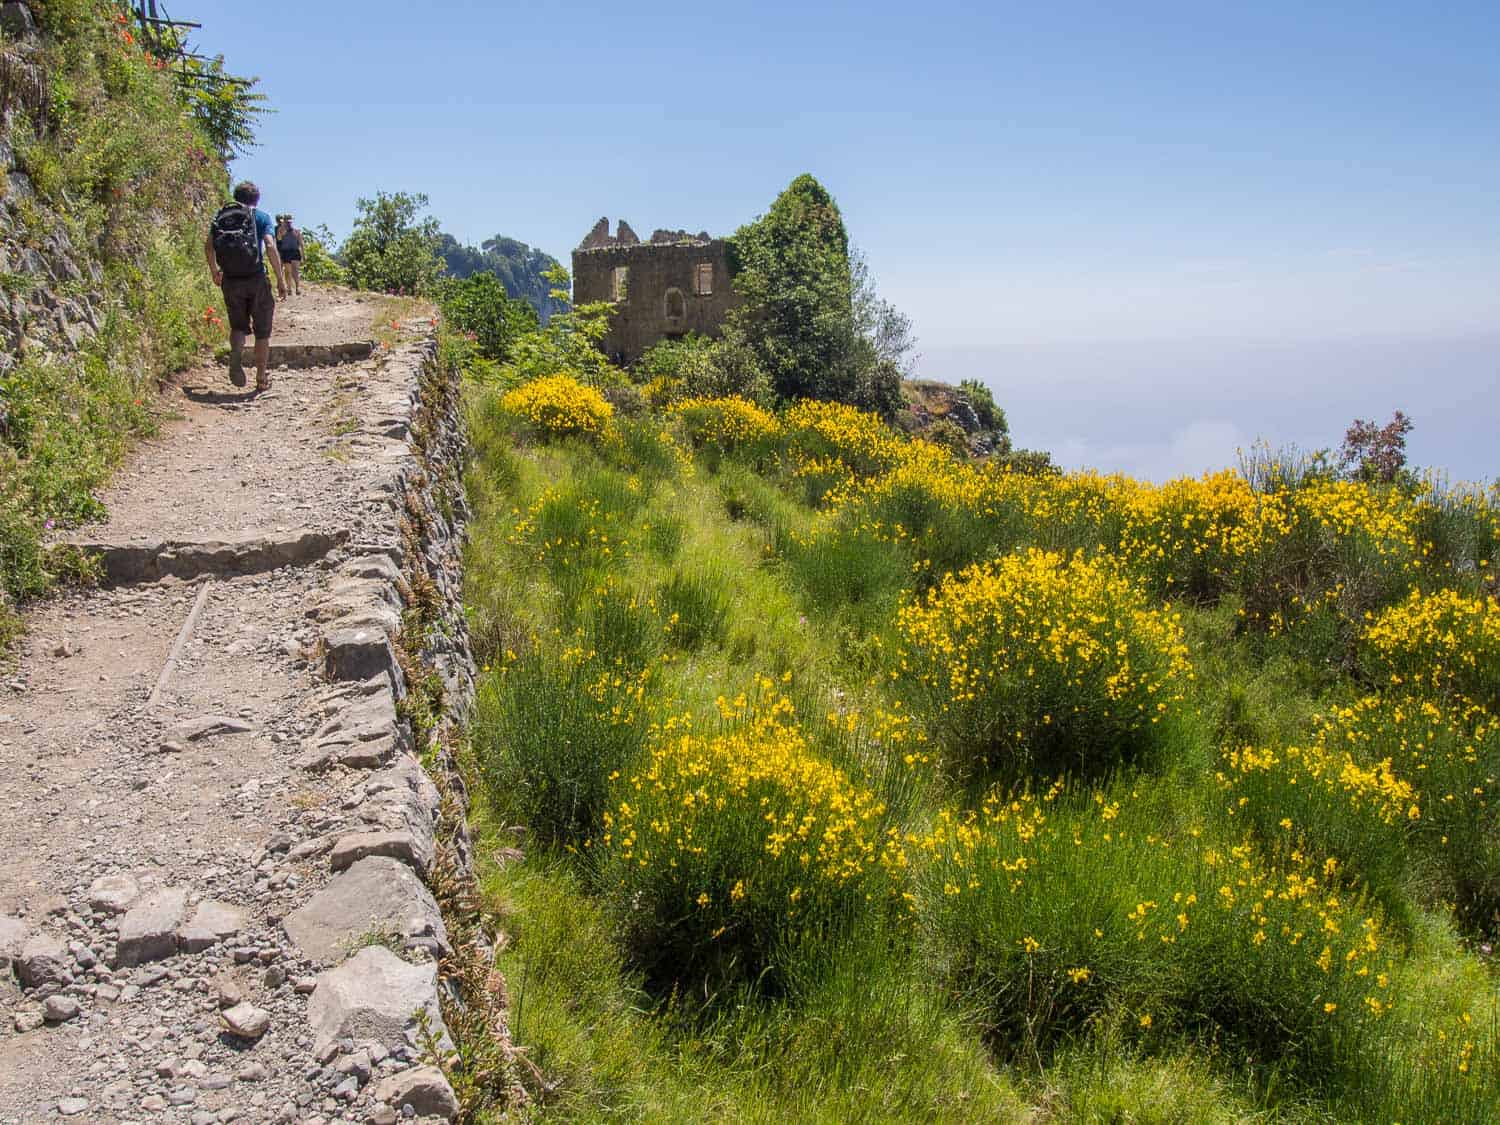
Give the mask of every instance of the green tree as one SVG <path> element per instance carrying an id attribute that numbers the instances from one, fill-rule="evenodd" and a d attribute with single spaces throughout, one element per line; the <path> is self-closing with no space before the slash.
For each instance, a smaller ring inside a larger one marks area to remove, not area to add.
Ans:
<path id="1" fill-rule="evenodd" d="M 426 194 L 390 193 L 378 192 L 375 199 L 362 198 L 357 201 L 359 212 L 352 232 L 344 244 L 339 255 L 351 284 L 358 288 L 398 293 L 424 294 L 432 290 L 444 266 L 438 252 L 439 238 L 438 222 L 434 217 L 417 218 L 429 203 Z"/>
<path id="2" fill-rule="evenodd" d="M 261 117 L 273 111 L 266 105 L 267 95 L 253 88 L 260 82 L 258 77 L 243 79 L 226 73 L 222 56 L 206 60 L 188 54 L 171 57 L 176 72 L 184 76 L 178 82 L 179 95 L 185 100 L 203 134 L 224 161 L 246 152 L 256 144 L 255 134 Z"/>
<path id="3" fill-rule="evenodd" d="M 500 235 L 484 240 L 479 248 L 459 243 L 452 235 L 445 233 L 440 236 L 439 251 L 445 262 L 449 276 L 466 278 L 479 272 L 489 272 L 499 279 L 510 297 L 526 299 L 536 310 L 543 325 L 552 315 L 566 310 L 567 302 L 553 296 L 546 272 L 560 264 L 549 255 L 520 241 Z"/>
<path id="4" fill-rule="evenodd" d="M 623 373 L 609 362 L 600 347 L 615 308 L 612 302 L 592 302 L 571 307 L 565 312 L 552 316 L 546 325 L 521 334 L 511 341 L 508 350 L 508 363 L 504 375 L 507 381 L 519 383 L 563 372 L 570 373 L 585 383 L 597 387 L 617 386 L 624 381 Z M 544 273 L 551 289 L 548 296 L 565 302 L 569 295 L 570 274 L 560 265 L 556 265 Z"/>
<path id="5" fill-rule="evenodd" d="M 765 215 L 740 228 L 729 241 L 729 257 L 735 290 L 744 302 L 730 314 L 725 340 L 740 340 L 753 357 L 753 367 L 767 372 L 777 396 L 786 401 L 805 397 L 848 402 L 891 418 L 902 407 L 900 387 L 914 344 L 909 320 L 878 296 L 863 257 L 852 250 L 835 200 L 814 177 L 804 174 L 794 179 Z"/>
<path id="6" fill-rule="evenodd" d="M 741 227 L 729 241 L 729 258 L 734 286 L 744 303 L 731 314 L 730 322 L 741 329 L 781 399 L 814 398 L 850 400 L 853 390 L 849 360 L 854 334 L 848 239 L 839 209 L 828 191 L 810 174 L 796 177 L 765 215 Z"/>

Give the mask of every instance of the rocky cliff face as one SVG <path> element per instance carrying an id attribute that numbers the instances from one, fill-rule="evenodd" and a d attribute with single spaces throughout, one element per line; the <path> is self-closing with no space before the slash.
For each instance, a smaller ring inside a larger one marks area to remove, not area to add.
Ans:
<path id="1" fill-rule="evenodd" d="M 982 457 L 997 452 L 997 435 L 984 427 L 968 398 L 959 387 L 941 382 L 909 380 L 903 383 L 902 390 L 905 408 L 897 418 L 898 425 L 909 434 L 936 439 L 940 430 L 955 425 L 962 433 L 970 455 Z"/>

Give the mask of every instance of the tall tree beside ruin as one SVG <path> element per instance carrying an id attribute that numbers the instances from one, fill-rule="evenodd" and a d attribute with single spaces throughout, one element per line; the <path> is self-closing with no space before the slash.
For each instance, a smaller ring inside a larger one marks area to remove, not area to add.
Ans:
<path id="1" fill-rule="evenodd" d="M 765 215 L 741 227 L 729 241 L 729 260 L 735 288 L 745 302 L 731 314 L 731 321 L 742 327 L 762 366 L 770 373 L 777 395 L 785 400 L 806 397 L 849 400 L 855 388 L 850 362 L 855 337 L 848 239 L 839 209 L 829 192 L 811 175 L 802 174 L 783 191 Z"/>

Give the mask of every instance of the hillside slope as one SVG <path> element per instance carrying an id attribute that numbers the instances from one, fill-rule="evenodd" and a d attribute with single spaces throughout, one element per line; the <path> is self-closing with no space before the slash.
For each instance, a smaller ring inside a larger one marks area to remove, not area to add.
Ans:
<path id="1" fill-rule="evenodd" d="M 43 592 L 55 578 L 38 549 L 46 526 L 75 523 L 100 512 L 94 493 L 133 438 L 152 431 L 154 377 L 181 366 L 221 330 L 215 324 L 217 297 L 201 261 L 202 230 L 227 188 L 226 168 L 161 68 L 105 6 L 75 0 L 23 8 L 8 3 L 9 28 L 0 34 L 0 636 L 6 632 L 4 603 Z"/>

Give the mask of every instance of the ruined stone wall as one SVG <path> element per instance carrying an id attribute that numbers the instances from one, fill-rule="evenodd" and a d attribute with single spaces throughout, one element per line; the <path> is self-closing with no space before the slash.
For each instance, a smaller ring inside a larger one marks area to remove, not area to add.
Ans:
<path id="1" fill-rule="evenodd" d="M 721 240 L 672 242 L 655 242 L 574 250 L 573 259 L 574 303 L 615 300 L 615 270 L 623 266 L 627 271 L 625 298 L 618 302 L 603 349 L 615 361 L 629 365 L 656 341 L 693 332 L 711 336 L 717 335 L 729 310 L 739 303 L 731 283 L 725 243 Z M 712 293 L 703 296 L 696 293 L 695 270 L 704 263 L 712 267 Z"/>

